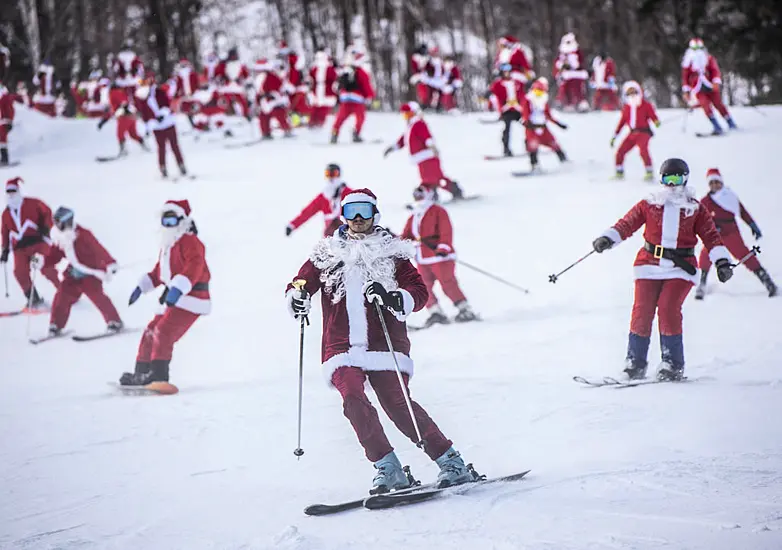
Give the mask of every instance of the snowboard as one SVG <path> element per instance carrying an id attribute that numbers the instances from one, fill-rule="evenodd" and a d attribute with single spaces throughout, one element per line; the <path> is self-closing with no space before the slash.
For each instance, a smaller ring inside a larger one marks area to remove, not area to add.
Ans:
<path id="1" fill-rule="evenodd" d="M 135 396 L 148 395 L 173 395 L 178 393 L 179 391 L 178 387 L 168 382 L 155 382 L 142 386 L 126 386 L 113 382 L 108 383 L 125 395 Z"/>
<path id="2" fill-rule="evenodd" d="M 100 163 L 104 163 L 109 162 L 120 160 L 127 157 L 125 156 L 127 155 L 117 155 L 113 156 L 98 156 L 95 160 Z"/>
<path id="3" fill-rule="evenodd" d="M 527 156 L 526 154 L 514 154 L 510 156 L 500 155 L 484 155 L 484 160 L 488 161 L 492 161 L 509 160 L 515 158 L 519 158 Z"/>
<path id="4" fill-rule="evenodd" d="M 686 382 L 691 380 L 686 377 L 679 381 L 661 380 L 654 378 L 648 378 L 636 380 L 621 380 L 611 377 L 604 377 L 601 379 L 590 379 L 579 376 L 574 376 L 572 380 L 588 387 L 600 387 L 627 388 L 653 384 Z"/>
<path id="5" fill-rule="evenodd" d="M 334 143 L 328 142 L 315 142 L 310 145 L 317 146 L 329 146 L 362 145 L 375 145 L 384 143 L 383 139 L 376 138 L 374 139 L 367 139 L 363 141 L 359 142 L 347 141 Z"/>
<path id="6" fill-rule="evenodd" d="M 142 329 L 134 328 L 124 328 L 120 331 L 110 332 L 106 331 L 104 332 L 87 335 L 74 335 L 71 339 L 77 342 L 87 342 L 128 333 L 133 333 L 138 332 Z"/>
<path id="7" fill-rule="evenodd" d="M 695 136 L 699 138 L 716 137 L 721 137 L 727 135 L 726 131 L 718 134 L 712 133 L 695 132 Z"/>
<path id="8" fill-rule="evenodd" d="M 69 330 L 62 330 L 59 334 L 55 335 L 50 335 L 48 334 L 42 337 L 36 338 L 30 338 L 29 341 L 31 344 L 36 345 L 47 342 L 53 340 L 60 339 L 70 335 L 73 332 Z"/>

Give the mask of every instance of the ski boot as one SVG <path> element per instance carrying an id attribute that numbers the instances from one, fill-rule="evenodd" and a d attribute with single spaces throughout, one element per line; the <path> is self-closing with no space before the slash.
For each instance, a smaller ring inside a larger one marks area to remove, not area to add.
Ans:
<path id="1" fill-rule="evenodd" d="M 120 146 L 119 152 L 117 156 L 120 158 L 127 156 L 128 153 L 124 141 Z"/>
<path id="2" fill-rule="evenodd" d="M 373 464 L 377 471 L 373 481 L 373 485 L 369 492 L 371 495 L 387 493 L 393 490 L 404 489 L 410 487 L 411 483 L 394 451 L 391 452 Z"/>
<path id="3" fill-rule="evenodd" d="M 57 326 L 57 325 L 53 323 L 49 325 L 48 332 L 48 336 L 52 337 L 56 337 L 60 335 L 62 333 L 62 329 Z"/>
<path id="4" fill-rule="evenodd" d="M 705 298 L 706 290 L 706 286 L 708 274 L 708 270 L 706 269 L 701 272 L 701 277 L 700 282 L 696 290 L 695 297 L 696 300 L 702 300 Z"/>
<path id="5" fill-rule="evenodd" d="M 42 297 L 38 294 L 37 289 L 34 288 L 29 291 L 25 293 L 25 298 L 26 296 L 29 305 L 29 309 L 34 311 L 45 308 L 46 304 Z M 32 293 L 32 298 L 30 294 L 30 293 Z"/>
<path id="6" fill-rule="evenodd" d="M 459 309 L 459 311 L 455 318 L 455 322 L 467 322 L 477 320 L 479 319 L 478 315 L 473 311 L 467 301 L 464 300 L 454 305 Z"/>
<path id="7" fill-rule="evenodd" d="M 332 132 L 330 139 L 330 144 L 337 144 L 338 140 L 338 133 L 336 132 Z"/>
<path id="8" fill-rule="evenodd" d="M 439 304 L 430 308 L 431 313 L 429 317 L 424 324 L 424 328 L 428 328 L 436 324 L 448 324 L 451 322 L 448 318 L 443 312 Z"/>
<path id="9" fill-rule="evenodd" d="M 535 174 L 541 172 L 538 162 L 538 151 L 533 151 L 529 153 L 530 163 L 530 173 Z"/>
<path id="10" fill-rule="evenodd" d="M 262 140 L 268 141 L 273 140 L 273 136 L 269 133 L 270 134 L 263 134 L 261 137 Z"/>
<path id="11" fill-rule="evenodd" d="M 503 156 L 506 157 L 513 157 L 513 155 L 512 151 L 508 148 L 506 147 L 503 152 Z"/>
<path id="12" fill-rule="evenodd" d="M 182 176 L 187 176 L 188 174 L 188 173 L 184 164 L 185 163 L 179 164 L 179 169 Z"/>
<path id="13" fill-rule="evenodd" d="M 629 380 L 640 380 L 645 378 L 646 374 L 647 367 L 647 363 L 636 360 L 631 359 L 627 358 L 625 367 L 623 371 L 627 376 Z"/>
<path id="14" fill-rule="evenodd" d="M 667 361 L 663 361 L 658 368 L 657 373 L 657 380 L 662 381 L 671 381 L 676 382 L 684 379 L 683 373 L 684 369 L 683 365 L 677 366 Z"/>
<path id="15" fill-rule="evenodd" d="M 761 267 L 754 272 L 759 279 L 767 289 L 769 297 L 773 297 L 777 295 L 778 289 L 776 285 L 773 281 L 768 273 L 765 269 Z"/>
<path id="16" fill-rule="evenodd" d="M 617 167 L 615 171 L 615 173 L 613 179 L 618 180 L 624 180 L 625 175 L 624 172 L 624 168 L 622 167 Z"/>
<path id="17" fill-rule="evenodd" d="M 123 322 L 121 321 L 111 321 L 107 323 L 107 331 L 111 333 L 117 333 L 123 330 L 124 326 Z"/>
<path id="18" fill-rule="evenodd" d="M 711 134 L 712 135 L 722 135 L 723 131 L 721 127 L 717 121 L 714 115 L 712 115 L 709 119 L 713 126 L 713 130 Z"/>
<path id="19" fill-rule="evenodd" d="M 435 461 L 440 468 L 440 471 L 437 477 L 436 485 L 439 489 L 474 481 L 475 479 L 470 468 L 465 464 L 458 451 L 452 447 Z"/>
<path id="20" fill-rule="evenodd" d="M 654 181 L 654 173 L 652 169 L 650 168 L 646 168 L 643 180 L 646 182 L 650 182 Z"/>
<path id="21" fill-rule="evenodd" d="M 728 125 L 729 129 L 733 130 L 737 130 L 738 128 L 731 116 L 729 116 L 725 118 L 725 120 Z"/>
<path id="22" fill-rule="evenodd" d="M 167 179 L 168 177 L 167 167 L 161 166 L 160 169 L 161 176 L 163 179 Z"/>
<path id="23" fill-rule="evenodd" d="M 143 386 L 153 382 L 169 382 L 169 360 L 155 360 L 150 362 L 137 362 L 134 373 L 124 372 L 120 379 L 120 384 L 128 386 Z"/>
<path id="24" fill-rule="evenodd" d="M 234 137 L 234 133 L 229 129 L 226 129 L 224 132 L 224 137 L 226 138 L 230 138 Z"/>
<path id="25" fill-rule="evenodd" d="M 566 154 L 561 149 L 557 149 L 555 152 L 560 162 L 565 162 L 568 160 Z"/>
<path id="26" fill-rule="evenodd" d="M 4 147 L 0 147 L 0 166 L 6 166 L 10 163 L 8 150 L 7 148 L 3 146 Z"/>
<path id="27" fill-rule="evenodd" d="M 358 131 L 354 130 L 352 137 L 352 141 L 355 143 L 363 143 L 364 139 L 359 135 Z"/>

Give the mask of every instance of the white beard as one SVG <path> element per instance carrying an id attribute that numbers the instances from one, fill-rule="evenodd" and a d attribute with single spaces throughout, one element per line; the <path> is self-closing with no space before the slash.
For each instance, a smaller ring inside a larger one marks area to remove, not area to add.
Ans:
<path id="1" fill-rule="evenodd" d="M 685 185 L 673 187 L 665 186 L 661 189 L 652 193 L 647 199 L 647 203 L 659 206 L 667 204 L 675 206 L 685 210 L 686 216 L 691 216 L 697 209 L 699 204 L 695 198 L 695 194 L 694 190 Z"/>
<path id="2" fill-rule="evenodd" d="M 628 96 L 626 97 L 626 101 L 629 105 L 637 107 L 641 105 L 642 101 L 642 97 L 638 94 L 634 95 L 636 96 Z"/>
<path id="3" fill-rule="evenodd" d="M 11 196 L 7 195 L 7 206 L 12 209 L 17 209 L 21 206 L 23 199 L 21 193 L 17 192 Z"/>
<path id="4" fill-rule="evenodd" d="M 159 244 L 162 249 L 167 249 L 173 246 L 188 230 L 190 223 L 189 218 L 184 218 L 177 227 L 170 228 L 162 226 L 159 230 Z"/>
<path id="5" fill-rule="evenodd" d="M 356 269 L 360 272 L 364 281 L 380 282 L 387 291 L 399 289 L 395 277 L 395 259 L 411 259 L 415 252 L 415 244 L 409 241 L 404 241 L 377 227 L 374 232 L 362 238 L 327 237 L 318 242 L 310 257 L 315 267 L 322 271 L 320 277 L 325 293 L 331 295 L 332 303 L 337 304 L 345 297 L 345 271 Z"/>

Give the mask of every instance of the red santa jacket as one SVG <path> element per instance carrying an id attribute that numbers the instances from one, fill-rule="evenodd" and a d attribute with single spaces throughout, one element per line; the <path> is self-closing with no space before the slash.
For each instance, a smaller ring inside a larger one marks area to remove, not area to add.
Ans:
<path id="1" fill-rule="evenodd" d="M 305 67 L 304 58 L 292 51 L 285 55 L 284 79 L 297 91 L 308 91 L 304 81 L 304 71 Z"/>
<path id="2" fill-rule="evenodd" d="M 712 55 L 702 52 L 694 57 L 686 55 L 682 64 L 682 70 L 681 74 L 682 84 L 682 90 L 686 92 L 692 91 L 697 94 L 704 86 L 708 90 L 713 89 L 715 85 L 721 85 L 721 72 L 715 58 Z M 703 57 L 698 57 L 698 55 L 703 55 Z"/>
<path id="3" fill-rule="evenodd" d="M 198 75 L 192 67 L 183 67 L 177 72 L 176 79 L 176 88 L 175 97 L 182 98 L 191 98 L 195 91 L 197 91 L 199 87 L 199 80 Z"/>
<path id="4" fill-rule="evenodd" d="M 43 65 L 36 73 L 33 78 L 33 83 L 35 90 L 32 100 L 34 104 L 53 104 L 55 101 L 55 84 L 53 67 Z"/>
<path id="5" fill-rule="evenodd" d="M 617 136 L 626 124 L 631 132 L 642 132 L 652 134 L 650 122 L 655 124 L 659 122 L 656 112 L 652 104 L 643 99 L 640 105 L 637 106 L 626 103 L 623 105 L 620 119 L 615 130 Z"/>
<path id="6" fill-rule="evenodd" d="M 14 102 L 16 98 L 16 95 L 11 93 L 4 87 L 0 83 L 0 126 L 6 126 L 13 123 L 15 115 L 15 109 Z"/>
<path id="7" fill-rule="evenodd" d="M 425 82 L 427 75 L 427 69 L 429 61 L 429 56 L 415 53 L 411 55 L 410 66 L 411 73 L 410 82 L 412 84 L 416 84 L 419 82 Z"/>
<path id="8" fill-rule="evenodd" d="M 71 236 L 63 236 L 56 240 L 47 260 L 50 264 L 55 265 L 63 259 L 68 259 L 69 265 L 64 275 L 74 278 L 83 278 L 79 275 L 92 276 L 104 281 L 107 272 L 111 266 L 116 266 L 116 261 L 100 243 L 91 231 L 81 226 L 76 225 Z"/>
<path id="9" fill-rule="evenodd" d="M 448 60 L 444 62 L 444 77 L 446 86 L 443 90 L 447 93 L 451 92 L 455 89 L 460 89 L 463 84 L 463 79 L 459 67 L 452 61 Z M 451 90 L 448 90 L 447 86 L 451 86 Z"/>
<path id="10" fill-rule="evenodd" d="M 418 244 L 416 259 L 417 265 L 424 265 L 456 260 L 456 256 L 453 247 L 453 233 L 451 221 L 445 208 L 430 201 L 421 201 L 415 205 L 413 213 L 407 221 L 401 235 L 403 239 L 415 240 Z"/>
<path id="11" fill-rule="evenodd" d="M 754 220 L 739 199 L 736 193 L 727 186 L 723 186 L 723 188 L 715 193 L 710 193 L 704 196 L 700 201 L 702 206 L 710 213 L 715 224 L 722 236 L 739 232 L 738 226 L 735 219 L 739 217 L 746 223 L 750 225 L 754 224 Z"/>
<path id="12" fill-rule="evenodd" d="M 552 122 L 560 126 L 560 124 L 552 115 L 549 107 L 547 94 L 542 97 L 538 97 L 531 93 L 527 93 L 522 99 L 521 105 L 522 119 L 526 126 L 540 128 L 546 126 L 547 122 Z"/>
<path id="13" fill-rule="evenodd" d="M 579 49 L 571 53 L 560 52 L 556 58 L 552 72 L 554 78 L 566 81 L 571 80 L 587 80 L 588 76 L 588 72 L 584 67 L 583 55 Z"/>
<path id="14" fill-rule="evenodd" d="M 666 249 L 693 248 L 697 245 L 699 236 L 709 253 L 710 259 L 714 262 L 721 258 L 730 259 L 728 251 L 725 247 L 712 219 L 711 213 L 693 198 L 688 188 L 684 188 L 685 194 L 673 199 L 666 189 L 653 195 L 647 199 L 639 202 L 621 219 L 602 235 L 609 237 L 614 243 L 618 243 L 632 236 L 641 226 L 645 226 L 644 239 L 653 246 L 659 246 Z M 698 273 L 691 275 L 668 259 L 656 257 L 654 253 L 642 247 L 637 254 L 634 264 L 634 274 L 636 279 L 686 279 L 696 284 L 698 280 Z M 697 269 L 697 260 L 694 255 L 682 258 Z"/>
<path id="15" fill-rule="evenodd" d="M 13 209 L 7 206 L 2 215 L 2 223 L 0 231 L 2 238 L 2 249 L 21 249 L 44 241 L 49 242 L 48 236 L 53 223 L 51 209 L 41 200 L 34 198 L 24 197 L 20 207 Z"/>
<path id="16" fill-rule="evenodd" d="M 175 117 L 171 110 L 170 100 L 166 86 L 152 85 L 150 89 L 148 97 L 145 101 L 137 101 L 136 106 L 143 121 L 148 124 L 152 130 L 163 130 L 175 126 Z"/>
<path id="17" fill-rule="evenodd" d="M 249 72 L 246 66 L 240 60 L 224 60 L 219 63 L 215 69 L 214 76 L 220 83 L 220 92 L 226 94 L 240 94 L 244 92 L 243 85 L 244 81 L 249 77 Z"/>
<path id="18" fill-rule="evenodd" d="M 410 159 L 413 164 L 418 164 L 436 157 L 435 151 L 430 148 L 434 144 L 434 140 L 425 121 L 419 116 L 412 117 L 408 122 L 406 132 L 399 137 L 394 146 L 397 150 L 402 148 L 406 145 L 409 147 Z"/>
<path id="19" fill-rule="evenodd" d="M 127 93 L 123 88 L 115 87 L 109 91 L 109 101 L 111 112 L 117 116 L 121 116 L 135 111 L 132 100 L 130 101 Z"/>
<path id="20" fill-rule="evenodd" d="M 341 200 L 353 190 L 343 183 L 336 189 L 336 193 L 332 194 L 330 189 L 326 189 L 312 200 L 289 224 L 290 228 L 297 229 L 319 212 L 323 213 L 325 224 L 324 237 L 330 236 L 335 230 L 335 220 L 340 220 L 341 210 Z"/>
<path id="21" fill-rule="evenodd" d="M 203 243 L 194 233 L 188 232 L 183 235 L 169 247 L 160 250 L 158 262 L 150 272 L 142 277 L 138 285 L 142 292 L 147 293 L 159 286 L 164 285 L 168 288 L 176 288 L 183 293 L 175 307 L 200 315 L 205 315 L 211 313 L 211 302 L 209 290 L 210 272 L 205 259 L 205 247 Z"/>
<path id="22" fill-rule="evenodd" d="M 338 78 L 339 94 L 339 101 L 346 103 L 365 103 L 369 100 L 373 99 L 375 95 L 369 76 L 365 70 L 356 66 L 349 66 L 342 69 L 341 73 Z"/>
<path id="23" fill-rule="evenodd" d="M 140 59 L 133 51 L 127 50 L 123 50 L 118 53 L 115 58 L 112 65 L 112 72 L 116 84 L 121 87 L 136 87 L 144 74 L 144 66 Z"/>
<path id="24" fill-rule="evenodd" d="M 604 59 L 598 56 L 593 59 L 592 66 L 591 82 L 594 89 L 602 90 L 606 89 L 611 90 L 616 90 L 616 69 L 614 60 L 610 57 Z"/>
<path id="25" fill-rule="evenodd" d="M 311 101 L 314 106 L 323 107 L 333 107 L 337 102 L 337 94 L 335 88 L 338 78 L 336 70 L 330 63 L 323 65 L 313 65 L 309 71 L 311 86 Z"/>
<path id="26" fill-rule="evenodd" d="M 288 97 L 283 93 L 284 83 L 280 77 L 274 72 L 267 70 L 260 73 L 257 77 L 255 83 L 256 97 L 256 101 L 260 107 L 262 113 L 268 114 L 274 109 L 286 106 L 288 103 Z"/>
<path id="27" fill-rule="evenodd" d="M 521 113 L 521 104 L 524 94 L 524 85 L 518 80 L 510 78 L 501 78 L 494 81 L 490 87 L 490 101 L 494 109 L 499 112 L 503 113 L 507 111 L 514 110 Z"/>
<path id="28" fill-rule="evenodd" d="M 370 281 L 380 282 L 388 291 L 399 290 L 403 297 L 404 312 L 394 314 L 384 308 L 383 313 L 398 363 L 402 372 L 412 376 L 414 367 L 410 354 L 410 345 L 404 320 L 411 312 L 422 310 L 428 298 L 426 287 L 420 275 L 408 258 L 412 255 L 411 243 L 398 239 L 379 227 L 364 239 L 353 239 L 341 230 L 339 235 L 322 239 L 293 280 L 302 279 L 306 281 L 305 289 L 311 296 L 321 291 L 323 327 L 322 348 L 322 364 L 325 377 L 329 382 L 335 370 L 343 366 L 357 367 L 367 371 L 393 371 L 395 367 L 374 305 L 366 301 L 363 288 Z M 285 292 L 287 300 L 295 290 L 289 283 Z M 372 265 L 367 265 L 359 258 L 374 258 Z M 364 252 L 358 254 L 354 247 L 364 247 Z"/>

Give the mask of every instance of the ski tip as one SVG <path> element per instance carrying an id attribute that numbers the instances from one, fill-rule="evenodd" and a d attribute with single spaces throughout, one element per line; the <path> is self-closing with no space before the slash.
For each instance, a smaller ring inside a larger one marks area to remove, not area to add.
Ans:
<path id="1" fill-rule="evenodd" d="M 304 509 L 304 514 L 310 516 L 317 516 L 324 515 L 329 513 L 331 507 L 329 505 L 319 504 L 316 504 L 308 506 Z"/>

